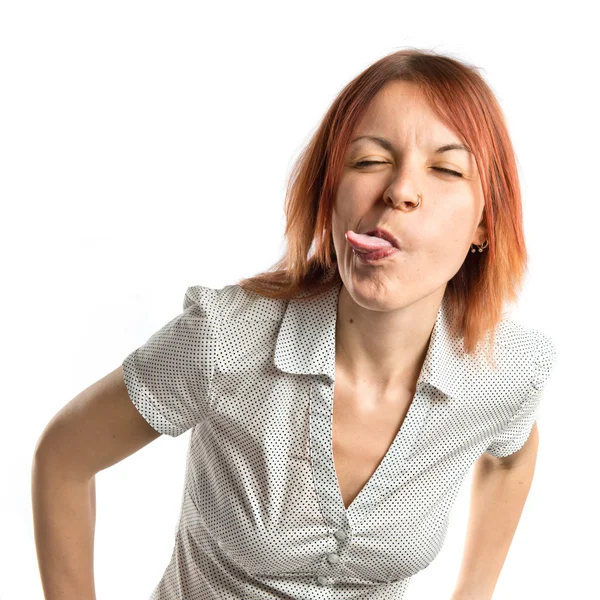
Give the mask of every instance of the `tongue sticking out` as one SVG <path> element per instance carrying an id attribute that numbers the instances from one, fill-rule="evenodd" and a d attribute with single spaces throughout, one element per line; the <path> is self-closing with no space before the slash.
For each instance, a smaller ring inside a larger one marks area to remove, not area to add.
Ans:
<path id="1" fill-rule="evenodd" d="M 385 249 L 393 247 L 391 243 L 388 241 L 378 237 L 369 235 L 356 233 L 349 229 L 346 234 L 346 238 L 351 246 L 356 250 L 367 252 Z"/>

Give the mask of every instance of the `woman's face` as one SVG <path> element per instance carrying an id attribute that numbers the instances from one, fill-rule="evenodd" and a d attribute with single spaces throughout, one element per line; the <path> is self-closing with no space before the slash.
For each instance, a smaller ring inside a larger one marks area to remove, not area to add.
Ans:
<path id="1" fill-rule="evenodd" d="M 387 139 L 388 149 L 371 139 L 365 138 L 350 143 L 336 195 L 333 216 L 333 239 L 340 275 L 345 287 L 368 308 L 398 308 L 412 303 L 439 290 L 441 299 L 447 283 L 469 257 L 471 243 L 481 243 L 487 238 L 484 225 L 479 226 L 484 208 L 483 192 L 473 155 L 468 151 L 457 149 L 437 153 L 436 149 L 449 144 L 461 144 L 461 139 L 437 119 L 414 84 L 395 80 L 386 85 L 373 100 L 351 139 L 369 135 Z M 376 227 L 387 229 L 399 240 L 400 249 L 387 258 L 368 264 L 360 260 L 344 235 L 349 230 L 362 234 Z M 360 161 L 376 161 L 383 164 L 359 165 Z M 460 177 L 438 169 L 447 169 L 460 173 Z M 413 208 L 418 202 L 417 194 L 422 198 L 420 206 Z"/>

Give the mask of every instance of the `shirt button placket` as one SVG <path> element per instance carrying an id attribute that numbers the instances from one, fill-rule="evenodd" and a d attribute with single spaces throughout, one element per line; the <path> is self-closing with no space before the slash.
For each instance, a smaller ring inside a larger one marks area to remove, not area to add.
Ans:
<path id="1" fill-rule="evenodd" d="M 326 555 L 327 560 L 330 565 L 337 565 L 341 560 L 339 555 L 335 552 L 331 552 Z M 342 529 L 337 529 L 333 534 L 336 539 L 341 542 L 346 540 L 348 536 L 346 532 Z M 321 585 L 327 585 L 331 583 L 331 581 L 327 576 L 321 575 L 317 577 L 317 582 Z"/>

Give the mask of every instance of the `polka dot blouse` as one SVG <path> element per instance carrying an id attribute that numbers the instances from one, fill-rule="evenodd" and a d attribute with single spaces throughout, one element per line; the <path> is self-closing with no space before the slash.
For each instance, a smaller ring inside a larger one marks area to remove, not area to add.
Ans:
<path id="1" fill-rule="evenodd" d="M 414 397 L 400 430 L 375 472 L 347 509 L 343 503 L 333 462 L 332 435 L 336 319 L 340 285 L 314 298 L 299 298 L 288 301 L 267 299 L 231 284 L 219 289 L 194 285 L 186 290 L 183 311 L 123 360 L 125 382 L 133 404 L 156 431 L 175 437 L 191 429 L 182 504 L 172 556 L 150 600 L 299 599 L 311 600 L 402 599 L 412 576 L 428 566 L 442 549 L 453 503 L 465 474 L 484 452 L 500 457 L 516 452 L 529 437 L 544 386 L 557 355 L 552 340 L 541 332 L 504 318 L 496 336 L 496 370 L 486 362 L 484 351 L 470 357 L 462 351 L 462 341 L 451 337 L 445 317 L 445 302 L 440 305 Z"/>

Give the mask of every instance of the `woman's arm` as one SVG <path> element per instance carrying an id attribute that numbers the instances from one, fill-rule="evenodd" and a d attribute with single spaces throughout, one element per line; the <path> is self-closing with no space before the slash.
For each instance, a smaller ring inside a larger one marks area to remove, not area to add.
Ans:
<path id="1" fill-rule="evenodd" d="M 491 600 L 498 579 L 519 521 L 532 481 L 536 462 L 539 436 L 535 422 L 529 438 L 519 451 L 505 458 L 498 459 L 485 454 L 475 463 L 472 482 L 470 510 L 463 558 L 454 594 L 450 600 Z"/>
<path id="2" fill-rule="evenodd" d="M 95 600 L 95 593 L 93 563 L 93 555 L 95 524 L 95 476 L 88 480 L 79 480 L 71 478 L 57 467 L 37 456 L 34 460 L 32 472 L 32 499 L 35 541 L 40 575 L 46 600 L 62 599 Z"/>
<path id="3" fill-rule="evenodd" d="M 32 502 L 35 540 L 40 574 L 46 600 L 95 600 L 93 569 L 93 546 L 96 508 L 95 475 L 136 452 L 160 436 L 144 419 L 130 399 L 124 379 L 122 365 L 81 392 L 55 415 L 42 433 L 35 449 L 32 470 Z"/>

